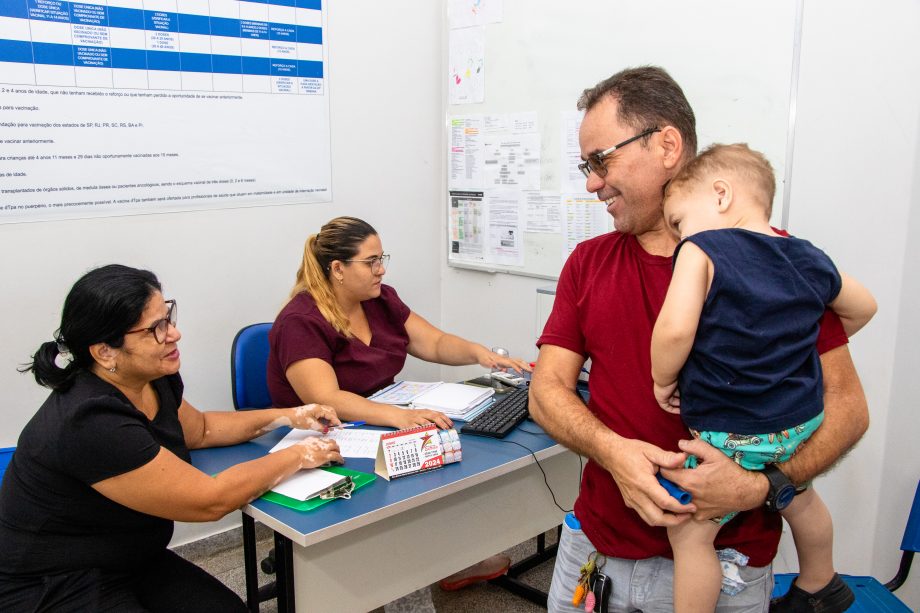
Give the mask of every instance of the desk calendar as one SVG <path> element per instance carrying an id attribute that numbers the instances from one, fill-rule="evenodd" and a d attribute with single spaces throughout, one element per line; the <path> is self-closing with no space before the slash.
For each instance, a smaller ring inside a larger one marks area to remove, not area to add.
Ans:
<path id="1" fill-rule="evenodd" d="M 381 436 L 375 463 L 375 472 L 387 480 L 435 469 L 462 459 L 461 445 L 456 430 L 438 430 L 436 425 L 430 424 L 393 432 L 386 433 Z"/>

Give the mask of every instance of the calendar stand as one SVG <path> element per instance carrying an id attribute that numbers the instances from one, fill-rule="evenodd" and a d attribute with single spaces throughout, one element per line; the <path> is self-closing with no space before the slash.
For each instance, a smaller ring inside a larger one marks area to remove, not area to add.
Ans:
<path id="1" fill-rule="evenodd" d="M 383 434 L 378 447 L 375 468 L 377 474 L 388 480 L 439 468 L 447 464 L 460 461 L 462 457 L 461 445 L 456 430 L 439 430 L 435 424 L 429 424 Z"/>

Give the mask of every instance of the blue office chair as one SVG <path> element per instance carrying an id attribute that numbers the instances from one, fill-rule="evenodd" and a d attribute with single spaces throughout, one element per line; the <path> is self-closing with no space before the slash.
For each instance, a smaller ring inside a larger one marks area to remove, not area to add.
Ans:
<path id="1" fill-rule="evenodd" d="M 15 447 L 11 447 L 7 448 L 0 448 L 0 482 L 1 482 L 6 469 L 8 465 L 11 460 Z"/>
<path id="2" fill-rule="evenodd" d="M 902 555 L 899 569 L 895 577 L 884 585 L 873 577 L 840 575 L 856 596 L 855 603 L 847 610 L 851 613 L 908 612 L 912 611 L 892 593 L 906 581 L 915 551 L 920 551 L 920 483 L 918 483 L 901 545 Z M 787 592 L 796 574 L 781 574 L 775 576 L 774 598 Z"/>
<path id="3" fill-rule="evenodd" d="M 231 349 L 231 377 L 233 405 L 236 410 L 257 409 L 270 407 L 272 403 L 267 385 L 266 370 L 269 351 L 268 336 L 272 323 L 257 323 L 242 328 L 235 337 Z"/>
<path id="4" fill-rule="evenodd" d="M 272 404 L 267 384 L 266 374 L 269 349 L 268 336 L 272 323 L 258 323 L 244 327 L 236 335 L 231 346 L 231 377 L 233 406 L 237 410 L 269 408 Z M 275 581 L 259 588 L 256 560 L 255 520 L 244 513 L 242 519 L 247 605 L 251 611 L 258 613 L 259 603 L 276 597 L 277 593 Z M 274 560 L 273 551 L 262 564 L 265 573 L 273 572 Z"/>

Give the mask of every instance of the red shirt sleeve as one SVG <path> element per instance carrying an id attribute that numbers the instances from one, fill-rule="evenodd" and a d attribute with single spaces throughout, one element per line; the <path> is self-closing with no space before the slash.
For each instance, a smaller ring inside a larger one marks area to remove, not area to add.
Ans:
<path id="1" fill-rule="evenodd" d="M 821 354 L 846 344 L 848 343 L 848 338 L 846 334 L 841 321 L 837 314 L 830 309 L 827 309 L 821 319 L 819 333 L 816 344 L 818 353 Z"/>
<path id="2" fill-rule="evenodd" d="M 556 292 L 551 313 L 537 342 L 537 347 L 547 344 L 561 347 L 584 356 L 586 352 L 582 327 L 579 323 L 578 294 L 577 280 L 581 278 L 580 271 L 580 252 L 577 248 L 567 260 L 563 268 L 556 288 Z"/>

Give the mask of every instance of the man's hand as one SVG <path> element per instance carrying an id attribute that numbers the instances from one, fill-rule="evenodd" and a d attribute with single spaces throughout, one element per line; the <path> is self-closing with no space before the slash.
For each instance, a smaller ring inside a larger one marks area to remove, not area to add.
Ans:
<path id="1" fill-rule="evenodd" d="M 692 495 L 695 508 L 694 518 L 700 520 L 723 516 L 733 511 L 744 511 L 763 505 L 768 491 L 768 480 L 757 471 L 749 471 L 744 469 L 719 450 L 702 440 L 680 440 L 679 445 L 684 452 L 696 456 L 698 465 L 693 469 L 662 467 L 662 475 Z"/>
<path id="2" fill-rule="evenodd" d="M 635 510 L 648 525 L 655 526 L 673 526 L 687 521 L 696 510 L 695 504 L 681 505 L 657 482 L 655 476 L 660 468 L 676 468 L 682 465 L 686 458 L 685 454 L 665 451 L 649 443 L 637 440 L 620 438 L 605 457 L 597 459 L 614 478 L 627 506 Z"/>

